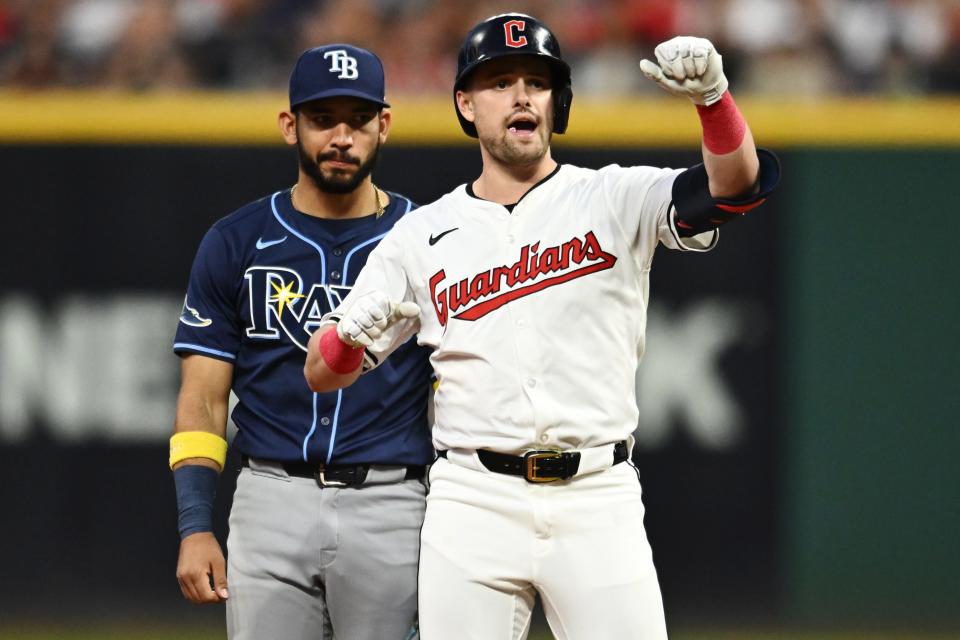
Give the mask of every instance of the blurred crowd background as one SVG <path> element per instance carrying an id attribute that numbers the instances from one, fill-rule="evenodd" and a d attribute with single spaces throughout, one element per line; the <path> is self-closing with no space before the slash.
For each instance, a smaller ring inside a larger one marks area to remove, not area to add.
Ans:
<path id="1" fill-rule="evenodd" d="M 558 35 L 565 55 L 572 63 L 577 95 L 614 96 L 654 90 L 653 84 L 642 81 L 635 62 L 651 55 L 655 44 L 678 33 L 709 37 L 723 54 L 726 69 L 737 90 L 776 97 L 865 94 L 898 95 L 960 92 L 960 0 L 539 0 L 508 3 L 488 0 L 0 0 L 0 86 L 21 88 L 216 89 L 283 89 L 293 60 L 301 50 L 321 43 L 350 42 L 376 50 L 387 66 L 388 93 L 446 93 L 451 87 L 459 45 L 467 30 L 480 19 L 508 10 L 522 10 L 543 19 Z"/>
<path id="2" fill-rule="evenodd" d="M 679 638 L 850 640 L 960 638 L 960 443 L 956 327 L 960 254 L 954 246 L 960 154 L 960 0 L 0 0 L 0 174 L 4 180 L 4 244 L 0 256 L 0 524 L 0 639 L 223 638 L 223 608 L 191 608 L 183 602 L 174 577 L 178 546 L 174 492 L 166 461 L 180 374 L 171 344 L 195 247 L 215 219 L 296 179 L 296 160 L 273 126 L 296 55 L 311 45 L 347 41 L 374 49 L 387 66 L 387 93 L 409 133 L 393 136 L 376 172 L 377 183 L 424 203 L 477 176 L 481 156 L 455 123 L 450 97 L 459 46 L 470 26 L 491 15 L 514 9 L 540 17 L 557 33 L 574 75 L 576 124 L 555 157 L 578 166 L 687 166 L 701 160 L 698 121 L 684 101 L 650 104 L 646 97 L 670 97 L 642 77 L 636 63 L 673 34 L 701 35 L 715 41 L 736 94 L 758 96 L 747 109 L 756 137 L 782 157 L 784 182 L 760 213 L 723 234 L 719 249 L 699 257 L 661 250 L 651 275 L 646 354 L 637 379 L 640 414 L 635 455 L 669 624 Z M 235 453 L 218 495 L 217 532 L 224 541 L 227 507 L 241 462 Z"/>

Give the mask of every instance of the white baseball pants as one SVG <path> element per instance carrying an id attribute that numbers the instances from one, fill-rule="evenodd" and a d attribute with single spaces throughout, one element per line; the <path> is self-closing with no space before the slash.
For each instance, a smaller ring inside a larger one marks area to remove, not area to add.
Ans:
<path id="1" fill-rule="evenodd" d="M 422 530 L 419 575 L 419 611 L 421 640 L 522 640 L 528 635 L 535 592 L 539 592 L 550 628 L 558 640 L 659 640 L 667 638 L 661 595 L 643 523 L 644 512 L 638 475 L 630 463 L 622 463 L 603 471 L 549 484 L 532 484 L 522 478 L 489 472 L 477 464 L 472 469 L 441 458 L 433 465 L 424 526 Z"/>

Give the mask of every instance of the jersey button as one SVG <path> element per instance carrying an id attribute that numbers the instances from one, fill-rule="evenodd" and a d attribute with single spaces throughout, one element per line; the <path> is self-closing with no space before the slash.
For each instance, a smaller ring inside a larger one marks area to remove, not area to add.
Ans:
<path id="1" fill-rule="evenodd" d="M 507 240 L 510 242 L 512 242 L 515 240 L 515 236 L 512 234 L 508 234 L 507 236 Z"/>
<path id="2" fill-rule="evenodd" d="M 522 329 L 527 325 L 523 319 L 518 319 L 516 323 L 517 328 Z"/>
<path id="3" fill-rule="evenodd" d="M 320 421 L 321 425 L 326 426 L 330 425 L 330 419 L 327 417 L 322 417 Z"/>
<path id="4" fill-rule="evenodd" d="M 536 386 L 537 382 L 534 378 L 527 378 L 526 383 L 528 387 L 532 388 Z"/>
<path id="5" fill-rule="evenodd" d="M 343 255 L 344 251 L 340 248 L 335 248 L 332 253 L 335 257 L 339 257 Z"/>
<path id="6" fill-rule="evenodd" d="M 547 443 L 549 440 L 549 436 L 545 433 L 541 435 L 539 439 L 541 443 Z"/>
<path id="7" fill-rule="evenodd" d="M 341 274 L 342 273 L 337 270 L 333 270 L 330 274 L 331 278 L 335 280 L 339 280 L 341 278 Z"/>

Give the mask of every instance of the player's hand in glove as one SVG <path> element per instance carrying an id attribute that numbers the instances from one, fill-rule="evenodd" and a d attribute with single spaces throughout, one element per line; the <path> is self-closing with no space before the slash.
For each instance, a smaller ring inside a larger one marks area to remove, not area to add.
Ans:
<path id="1" fill-rule="evenodd" d="M 337 326 L 338 337 L 344 342 L 352 346 L 370 346 L 390 327 L 402 319 L 418 317 L 420 311 L 419 306 L 412 302 L 393 303 L 383 292 L 372 292 L 361 297 L 344 312 Z"/>
<path id="2" fill-rule="evenodd" d="M 722 59 L 709 40 L 690 36 L 679 36 L 660 44 L 655 49 L 657 64 L 643 58 L 640 63 L 641 70 L 647 77 L 656 82 L 665 90 L 672 94 L 689 98 L 696 104 L 708 106 L 718 102 L 728 87 L 728 82 L 722 70 Z"/>

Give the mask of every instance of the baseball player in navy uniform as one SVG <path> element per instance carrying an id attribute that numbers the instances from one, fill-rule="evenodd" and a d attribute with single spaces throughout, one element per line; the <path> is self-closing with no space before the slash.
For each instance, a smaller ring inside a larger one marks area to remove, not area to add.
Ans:
<path id="1" fill-rule="evenodd" d="M 425 465 L 434 458 L 426 416 L 431 373 L 427 349 L 409 340 L 389 360 L 347 391 L 313 393 L 303 378 L 306 347 L 321 318 L 345 298 L 372 251 L 391 228 L 415 208 L 407 197 L 378 189 L 370 175 L 391 123 L 381 61 L 372 53 L 343 43 L 308 50 L 299 58 L 290 78 L 290 109 L 278 116 L 282 136 L 300 154 L 297 183 L 245 206 L 215 223 L 199 244 L 173 348 L 182 359 L 182 381 L 170 456 L 177 492 L 181 541 L 177 575 L 184 596 L 193 603 L 226 602 L 228 635 L 235 639 L 273 639 L 402 640 L 415 637 L 419 535 L 425 507 Z M 242 454 L 243 462 L 230 516 L 227 565 L 210 523 L 217 478 L 225 460 L 228 397 L 232 388 L 239 401 L 231 416 L 239 429 L 231 446 Z"/>
<path id="2" fill-rule="evenodd" d="M 639 478 L 629 461 L 638 414 L 633 377 L 644 348 L 649 273 L 657 245 L 688 252 L 711 250 L 718 241 L 718 228 L 760 204 L 778 180 L 778 163 L 770 152 L 759 151 L 729 91 L 719 55 L 709 41 L 683 35 L 656 46 L 657 62 L 643 61 L 640 70 L 669 92 L 692 99 L 703 126 L 703 164 L 686 169 L 609 166 L 596 170 L 558 164 L 550 155 L 551 134 L 565 132 L 573 95 L 570 72 L 552 32 L 528 15 L 506 14 L 487 19 L 472 30 L 461 48 L 453 95 L 462 130 L 480 140 L 482 175 L 400 221 L 378 246 L 350 294 L 311 338 L 305 373 L 313 389 L 328 390 L 356 384 L 391 360 L 410 336 L 435 349 L 430 357 L 439 379 L 432 439 L 441 457 L 430 469 L 431 486 L 421 540 L 419 629 L 424 640 L 526 638 L 536 593 L 540 594 L 551 630 L 559 640 L 665 639 L 666 628 L 658 581 L 645 531 Z"/>

